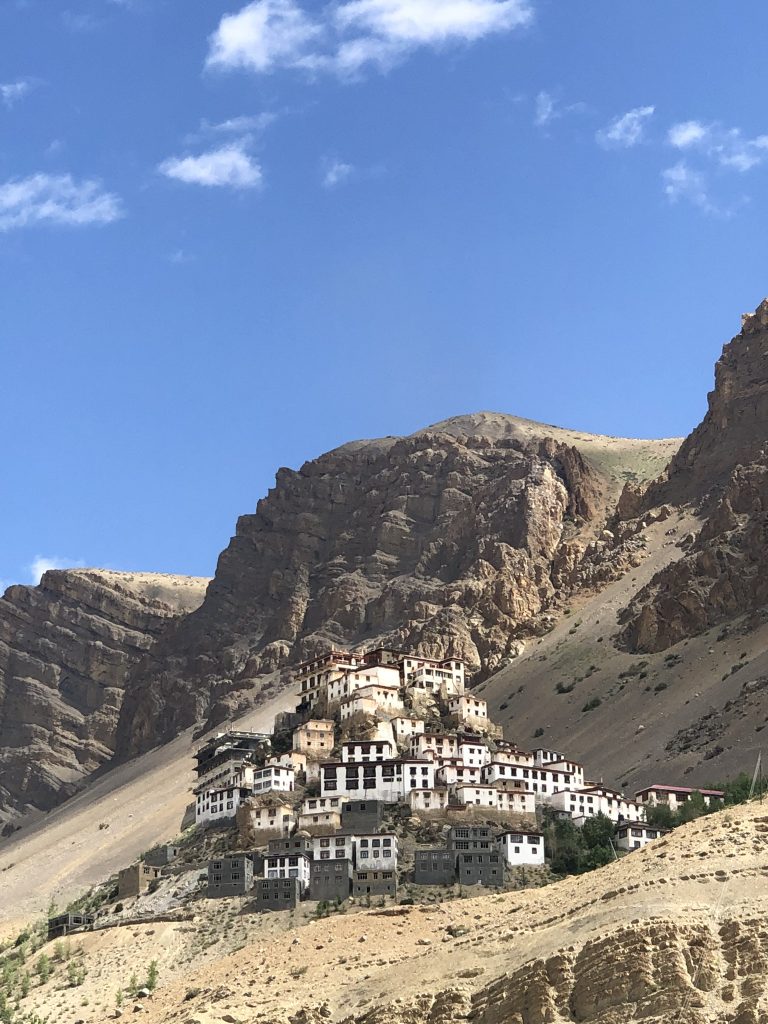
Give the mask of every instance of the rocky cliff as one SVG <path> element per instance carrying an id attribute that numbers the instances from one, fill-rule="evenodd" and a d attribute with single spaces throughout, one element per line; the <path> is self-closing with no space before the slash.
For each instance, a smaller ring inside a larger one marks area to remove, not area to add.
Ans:
<path id="1" fill-rule="evenodd" d="M 768 300 L 764 300 L 753 314 L 743 316 L 742 332 L 726 345 L 715 370 L 715 385 L 704 420 L 685 441 L 663 477 L 642 494 L 627 488 L 620 503 L 619 513 L 633 515 L 663 500 L 680 505 L 689 502 L 699 505 L 706 518 L 699 533 L 684 540 L 686 556 L 660 571 L 634 598 L 622 617 L 625 627 L 621 638 L 631 649 L 644 652 L 661 651 L 678 642 L 765 606 L 768 601 L 768 316 Z"/>
<path id="2" fill-rule="evenodd" d="M 524 637 L 549 628 L 547 614 L 564 583 L 564 553 L 585 544 L 602 522 L 631 466 L 655 463 L 657 473 L 674 442 L 630 442 L 572 434 L 491 413 L 447 422 L 410 437 L 348 444 L 295 470 L 280 469 L 275 486 L 254 513 L 240 518 L 234 538 L 220 557 L 214 580 L 200 609 L 171 628 L 138 671 L 123 708 L 118 739 L 120 756 L 131 756 L 199 719 L 219 720 L 243 708 L 265 675 L 332 645 L 389 644 L 417 649 L 425 656 L 460 656 L 475 673 L 493 671 L 517 652 Z"/>
<path id="3" fill-rule="evenodd" d="M 25 809 L 47 810 L 75 791 L 85 778 L 113 755 L 118 717 L 129 671 L 143 656 L 170 621 L 200 605 L 208 580 L 158 575 L 85 570 L 47 571 L 38 587 L 11 586 L 0 600 L 0 822 Z"/>

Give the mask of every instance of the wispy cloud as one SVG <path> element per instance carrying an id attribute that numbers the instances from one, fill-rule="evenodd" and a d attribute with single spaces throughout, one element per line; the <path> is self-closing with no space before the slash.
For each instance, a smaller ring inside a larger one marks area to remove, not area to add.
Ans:
<path id="1" fill-rule="evenodd" d="M 743 173 L 762 163 L 768 156 L 768 135 L 762 134 L 751 138 L 745 136 L 740 128 L 726 128 L 717 122 L 709 124 L 694 120 L 674 124 L 668 131 L 668 143 L 675 148 L 686 151 L 697 151 L 724 168 L 738 171 Z"/>
<path id="2" fill-rule="evenodd" d="M 227 187 L 237 189 L 247 189 L 259 187 L 263 181 L 261 166 L 246 150 L 246 140 L 239 141 L 192 156 L 169 158 L 160 164 L 158 170 L 166 177 L 190 184 L 195 184 L 208 187 Z"/>
<path id="3" fill-rule="evenodd" d="M 263 112 L 253 115 L 241 115 L 218 122 L 201 121 L 200 133 L 215 134 L 236 134 L 241 135 L 262 132 L 276 120 L 278 115 L 272 112 Z"/>
<path id="4" fill-rule="evenodd" d="M 655 111 L 655 106 L 643 106 L 631 110 L 617 117 L 605 127 L 596 133 L 596 138 L 599 144 L 606 148 L 630 148 L 640 143 L 643 139 L 645 128 Z"/>
<path id="5" fill-rule="evenodd" d="M 30 582 L 34 585 L 38 585 L 41 581 L 43 574 L 50 570 L 80 568 L 84 567 L 84 562 L 80 560 L 74 560 L 65 558 L 58 556 L 49 556 L 37 555 L 28 567 L 30 575 Z"/>
<path id="6" fill-rule="evenodd" d="M 99 182 L 94 180 L 76 181 L 70 174 L 54 175 L 39 173 L 22 179 L 16 179 L 0 184 L 0 231 L 45 224 L 73 226 L 99 225 L 111 223 L 123 216 L 122 203 L 117 196 L 104 190 Z"/>
<path id="7" fill-rule="evenodd" d="M 692 168 L 683 160 L 673 166 L 664 170 L 662 174 L 665 195 L 673 203 L 683 200 L 689 202 L 707 212 L 714 212 L 714 208 L 709 199 L 705 176 L 700 172 Z"/>
<path id="8" fill-rule="evenodd" d="M 386 71 L 419 47 L 439 48 L 453 44 L 472 43 L 492 34 L 508 32 L 530 23 L 534 14 L 530 0 L 348 0 L 339 4 L 330 4 L 317 13 L 310 13 L 293 0 L 253 0 L 236 13 L 224 16 L 211 38 L 207 67 L 219 69 L 241 68 L 261 73 L 287 68 L 332 72 L 345 76 L 354 75 L 367 65 Z"/>
<path id="9" fill-rule="evenodd" d="M 23 79 L 12 82 L 0 83 L 0 99 L 5 106 L 10 109 L 20 100 L 30 92 L 33 83 L 27 79 Z"/>
<path id="10" fill-rule="evenodd" d="M 355 167 L 351 164 L 335 159 L 327 163 L 323 174 L 322 183 L 324 187 L 330 189 L 334 188 L 348 180 L 355 174 Z"/>
<path id="11" fill-rule="evenodd" d="M 556 99 L 550 92 L 543 90 L 534 97 L 534 124 L 540 128 L 546 128 L 553 122 L 569 114 L 585 112 L 585 104 L 581 102 L 564 104 Z"/>

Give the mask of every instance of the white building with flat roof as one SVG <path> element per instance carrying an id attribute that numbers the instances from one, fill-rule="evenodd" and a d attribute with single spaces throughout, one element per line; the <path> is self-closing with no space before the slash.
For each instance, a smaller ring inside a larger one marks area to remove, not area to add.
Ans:
<path id="1" fill-rule="evenodd" d="M 394 733 L 395 742 L 399 744 L 404 744 L 411 741 L 412 736 L 425 733 L 425 723 L 423 719 L 400 715 L 392 718 L 391 723 Z"/>
<path id="2" fill-rule="evenodd" d="M 209 789 L 196 794 L 195 803 L 195 824 L 203 826 L 235 818 L 239 806 L 252 795 L 252 788 L 243 786 L 233 786 L 235 787 Z"/>
<path id="3" fill-rule="evenodd" d="M 309 886 L 310 880 L 310 858 L 304 854 L 285 852 L 267 853 L 264 863 L 264 879 L 273 879 L 296 878 L 300 881 L 302 890 L 306 890 Z"/>
<path id="4" fill-rule="evenodd" d="M 291 792 L 295 789 L 295 774 L 293 768 L 280 765 L 273 764 L 254 771 L 252 788 L 254 795 L 272 791 Z"/>
<path id="5" fill-rule="evenodd" d="M 417 759 L 399 759 L 365 764 L 360 763 L 326 762 L 321 767 L 321 796 L 340 796 L 346 798 L 380 800 L 385 803 L 397 803 L 405 800 L 411 788 L 434 788 L 434 762 Z"/>
<path id="6" fill-rule="evenodd" d="M 451 697 L 448 702 L 449 712 L 462 720 L 478 721 L 488 721 L 488 716 L 487 701 L 467 692 Z"/>
<path id="7" fill-rule="evenodd" d="M 411 757 L 431 759 L 440 762 L 446 759 L 460 759 L 458 736 L 448 734 L 429 732 L 422 732 L 411 737 L 410 744 Z"/>
<path id="8" fill-rule="evenodd" d="M 506 813 L 535 814 L 535 803 L 534 794 L 521 790 L 513 789 L 507 790 L 491 785 L 460 785 L 455 788 L 458 802 L 465 805 L 493 809 Z"/>
<path id="9" fill-rule="evenodd" d="M 644 806 L 664 805 L 668 806 L 672 812 L 676 811 L 686 803 L 694 793 L 699 793 L 708 807 L 712 800 L 722 800 L 724 796 L 724 791 L 655 784 L 638 791 L 635 796 L 636 801 Z"/>
<path id="10" fill-rule="evenodd" d="M 545 862 L 544 834 L 537 832 L 515 831 L 509 831 L 501 834 L 498 838 L 498 843 L 506 864 L 511 867 L 530 866 L 543 866 Z"/>
<path id="11" fill-rule="evenodd" d="M 350 740 L 341 743 L 341 759 L 343 763 L 353 762 L 368 763 L 375 761 L 393 760 L 397 752 L 392 744 L 387 741 L 365 740 Z"/>
<path id="12" fill-rule="evenodd" d="M 397 836 L 393 833 L 374 833 L 370 834 L 358 834 L 354 835 L 355 861 L 355 868 L 361 870 L 392 870 L 396 868 L 398 856 L 398 843 Z"/>
<path id="13" fill-rule="evenodd" d="M 449 792 L 447 788 L 434 787 L 436 788 L 411 789 L 408 794 L 408 802 L 412 812 L 444 811 L 449 805 Z"/>
<path id="14" fill-rule="evenodd" d="M 583 820 L 592 816 L 603 814 L 615 822 L 623 821 L 630 822 L 644 820 L 645 811 L 642 805 L 628 799 L 618 792 L 602 787 L 586 787 L 582 790 L 558 792 L 548 798 L 547 802 L 556 809 L 569 814 L 577 825 L 583 824 Z"/>
<path id="15" fill-rule="evenodd" d="M 490 750 L 486 744 L 466 737 L 460 737 L 458 747 L 458 755 L 465 765 L 481 767 L 491 762 L 492 758 Z"/>
<path id="16" fill-rule="evenodd" d="M 668 830 L 655 826 L 650 826 L 643 822 L 633 822 L 616 825 L 615 842 L 618 849 L 629 851 L 640 849 L 650 842 L 667 834 Z"/>
<path id="17" fill-rule="evenodd" d="M 306 722 L 295 729 L 292 735 L 293 749 L 315 758 L 329 756 L 334 746 L 335 722 L 331 719 L 314 719 Z"/>
<path id="18" fill-rule="evenodd" d="M 354 840 L 352 835 L 315 835 L 312 840 L 312 854 L 314 860 L 346 859 L 352 862 L 354 851 Z"/>
<path id="19" fill-rule="evenodd" d="M 385 666 L 365 667 L 360 666 L 347 671 L 328 683 L 326 692 L 329 705 L 334 706 L 344 699 L 361 690 L 366 690 L 365 696 L 373 697 L 387 703 L 393 700 L 390 691 L 394 691 L 396 696 L 399 696 L 400 684 L 400 676 L 397 669 Z M 388 691 L 380 695 L 379 691 Z"/>

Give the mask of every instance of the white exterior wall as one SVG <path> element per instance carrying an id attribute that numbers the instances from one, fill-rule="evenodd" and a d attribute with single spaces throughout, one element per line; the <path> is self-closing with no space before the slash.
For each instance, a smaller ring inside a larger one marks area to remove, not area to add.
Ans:
<path id="1" fill-rule="evenodd" d="M 458 696 L 452 697 L 449 702 L 449 710 L 451 714 L 455 714 L 462 718 L 473 718 L 488 719 L 487 702 L 483 699 L 477 698 L 468 694 L 464 694 Z"/>
<path id="2" fill-rule="evenodd" d="M 682 789 L 677 791 L 671 790 L 653 789 L 636 794 L 636 801 L 641 804 L 649 806 L 658 805 L 667 805 L 673 813 L 685 805 L 692 794 L 693 790 Z M 710 794 L 702 793 L 703 799 L 706 805 L 709 805 L 712 798 Z"/>
<path id="3" fill-rule="evenodd" d="M 536 766 L 544 766 L 552 762 L 558 762 L 567 760 L 566 755 L 560 752 L 544 748 L 535 748 L 533 754 Z"/>
<path id="4" fill-rule="evenodd" d="M 413 789 L 408 792 L 408 804 L 413 812 L 426 811 L 444 810 L 448 805 L 448 799 L 449 795 L 447 790 L 440 788 L 428 789 Z"/>
<path id="5" fill-rule="evenodd" d="M 271 791 L 277 791 L 290 792 L 294 790 L 295 782 L 295 774 L 292 768 L 271 765 L 253 772 L 253 794 L 258 794 Z"/>
<path id="6" fill-rule="evenodd" d="M 273 830 L 281 836 L 289 836 L 296 823 L 296 817 L 293 808 L 287 804 L 282 804 L 272 807 L 254 807 L 251 811 L 251 822 L 255 830 Z"/>
<path id="7" fill-rule="evenodd" d="M 347 859 L 352 861 L 354 852 L 354 841 L 352 835 L 315 836 L 312 840 L 313 860 Z"/>
<path id="8" fill-rule="evenodd" d="M 422 733 L 412 736 L 410 743 L 410 751 L 412 756 L 417 758 L 452 759 L 458 760 L 460 757 L 458 740 L 456 736 L 430 733 Z"/>
<path id="9" fill-rule="evenodd" d="M 400 761 L 378 762 L 366 765 L 349 763 L 345 764 L 335 763 L 323 765 L 321 772 L 321 795 L 326 796 L 339 796 L 356 799 L 378 799 L 385 803 L 398 803 L 405 799 L 411 788 L 433 788 L 435 767 L 432 762 L 409 759 Z M 365 776 L 365 769 L 369 769 L 369 775 Z"/>
<path id="10" fill-rule="evenodd" d="M 327 697 L 331 704 L 339 701 L 364 688 L 382 689 L 399 691 L 400 685 L 400 675 L 397 669 L 384 666 L 377 666 L 369 667 L 359 666 L 334 680 L 330 681 L 327 687 Z M 380 701 L 384 699 L 377 696 Z"/>
<path id="11" fill-rule="evenodd" d="M 303 854 L 281 853 L 269 855 L 265 858 L 264 878 L 268 879 L 283 878 L 296 878 L 300 880 L 302 889 L 308 888 L 310 880 L 310 859 Z"/>
<path id="12" fill-rule="evenodd" d="M 299 814 L 298 819 L 298 828 L 310 830 L 321 827 L 331 831 L 341 828 L 341 813 L 337 810 L 331 811 L 317 811 Z"/>
<path id="13" fill-rule="evenodd" d="M 551 795 L 559 791 L 574 790 L 581 788 L 570 774 L 548 768 L 531 767 L 526 764 L 512 764 L 498 761 L 494 754 L 494 760 L 483 768 L 483 781 L 490 785 L 502 781 L 521 782 L 536 795 L 537 803 L 547 803 Z"/>
<path id="14" fill-rule="evenodd" d="M 195 823 L 203 825 L 232 818 L 234 817 L 240 804 L 251 795 L 250 790 L 237 787 L 226 789 L 213 789 L 197 794 L 195 804 Z"/>
<path id="15" fill-rule="evenodd" d="M 305 799 L 301 805 L 299 813 L 306 814 L 336 810 L 340 813 L 342 801 L 340 797 L 336 796 L 330 797 L 310 797 Z"/>
<path id="16" fill-rule="evenodd" d="M 587 791 L 575 792 L 564 791 L 556 793 L 546 801 L 557 809 L 566 812 L 574 819 L 602 814 L 617 822 L 622 818 L 629 822 L 643 820 L 645 815 L 644 807 L 622 797 L 606 795 L 602 792 Z"/>
<path id="17" fill-rule="evenodd" d="M 274 766 L 284 767 L 293 769 L 294 773 L 299 771 L 306 772 L 308 760 L 306 754 L 294 750 L 278 755 L 274 755 L 267 759 L 265 763 L 265 767 Z"/>
<path id="18" fill-rule="evenodd" d="M 363 696 L 358 692 L 341 701 L 339 707 L 341 721 L 345 721 L 357 712 L 371 716 L 375 716 L 379 710 L 379 704 L 374 698 Z"/>
<path id="19" fill-rule="evenodd" d="M 421 719 L 399 716 L 391 719 L 391 724 L 393 728 L 395 741 L 398 743 L 403 743 L 416 735 L 423 734 L 425 730 L 425 722 Z"/>
<path id="20" fill-rule="evenodd" d="M 652 827 L 639 823 L 634 823 L 618 829 L 616 836 L 616 844 L 617 848 L 628 851 L 642 848 L 650 842 L 667 833 L 664 829 Z"/>
<path id="21" fill-rule="evenodd" d="M 544 837 L 538 833 L 504 833 L 498 840 L 500 849 L 507 865 L 513 867 L 532 865 L 537 866 L 543 866 L 545 862 Z"/>
<path id="22" fill-rule="evenodd" d="M 465 765 L 481 767 L 491 762 L 491 753 L 488 747 L 484 744 L 464 741 L 459 743 L 458 750 L 458 755 Z"/>
<path id="23" fill-rule="evenodd" d="M 396 751 L 391 743 L 384 741 L 367 740 L 363 741 L 357 740 L 352 740 L 343 743 L 341 747 L 341 759 L 343 763 L 353 762 L 368 763 L 377 761 L 392 760 L 396 755 Z"/>
<path id="24" fill-rule="evenodd" d="M 355 860 L 355 867 L 359 870 L 393 870 L 397 867 L 398 851 L 398 842 L 395 833 L 383 833 L 381 834 L 362 834 L 354 836 Z"/>
<path id="25" fill-rule="evenodd" d="M 491 808 L 499 811 L 531 814 L 535 813 L 535 803 L 534 794 L 525 791 L 513 790 L 502 790 L 492 786 L 461 785 L 456 788 L 456 794 L 459 801 L 464 805 Z"/>
<path id="26" fill-rule="evenodd" d="M 454 762 L 448 762 L 440 765 L 435 774 L 436 781 L 441 785 L 452 786 L 463 784 L 479 784 L 483 783 L 482 774 L 483 770 L 478 766 L 470 766 Z"/>

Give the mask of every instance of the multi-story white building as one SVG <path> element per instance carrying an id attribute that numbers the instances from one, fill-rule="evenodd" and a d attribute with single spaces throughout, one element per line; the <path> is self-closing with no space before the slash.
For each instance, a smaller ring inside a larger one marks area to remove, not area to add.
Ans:
<path id="1" fill-rule="evenodd" d="M 477 766 L 481 767 L 490 763 L 492 756 L 490 751 L 487 745 L 466 737 L 460 737 L 458 747 L 458 756 L 466 766 Z"/>
<path id="2" fill-rule="evenodd" d="M 345 651 L 332 650 L 324 655 L 306 661 L 298 666 L 295 671 L 294 679 L 298 687 L 300 700 L 299 709 L 311 707 L 326 693 L 328 685 L 341 675 L 360 664 L 360 659 Z"/>
<path id="3" fill-rule="evenodd" d="M 618 825 L 615 834 L 615 840 L 617 848 L 628 851 L 640 849 L 652 841 L 666 834 L 668 830 L 654 826 L 650 826 L 642 822 L 631 823 Z"/>
<path id="4" fill-rule="evenodd" d="M 457 736 L 443 733 L 424 732 L 412 736 L 410 742 L 410 752 L 412 757 L 430 759 L 440 762 L 447 759 L 459 760 L 460 756 L 459 751 L 459 742 Z"/>
<path id="5" fill-rule="evenodd" d="M 294 730 L 292 736 L 293 750 L 305 753 L 311 758 L 328 757 L 334 746 L 334 738 L 335 724 L 332 719 L 318 719 L 308 721 Z"/>
<path id="6" fill-rule="evenodd" d="M 265 859 L 264 878 L 269 879 L 296 878 L 300 880 L 302 890 L 309 888 L 310 876 L 310 858 L 304 854 L 296 853 L 281 852 L 279 853 L 268 853 Z"/>
<path id="7" fill-rule="evenodd" d="M 307 831 L 313 834 L 333 832 L 341 828 L 341 812 L 338 810 L 329 810 L 325 811 L 317 811 L 306 813 L 299 813 L 297 823 L 299 829 Z"/>
<path id="8" fill-rule="evenodd" d="M 403 711 L 404 705 L 399 686 L 387 686 L 376 684 L 367 684 L 351 691 L 350 695 L 338 699 L 341 721 L 348 719 L 353 713 L 360 712 L 373 716 L 380 715 L 393 716 Z"/>
<path id="9" fill-rule="evenodd" d="M 244 786 L 236 786 L 223 789 L 210 789 L 196 794 L 195 805 L 195 823 L 203 826 L 213 823 L 233 819 L 240 804 L 252 795 L 252 788 Z"/>
<path id="10" fill-rule="evenodd" d="M 483 699 L 475 697 L 470 693 L 463 693 L 450 698 L 448 702 L 449 712 L 454 715 L 462 721 L 477 722 L 487 722 L 488 718 L 487 702 Z"/>
<path id="11" fill-rule="evenodd" d="M 544 835 L 538 832 L 510 831 L 498 836 L 498 844 L 507 865 L 511 867 L 526 866 L 543 866 L 545 862 Z"/>
<path id="12" fill-rule="evenodd" d="M 368 870 L 391 870 L 397 867 L 398 851 L 398 843 L 397 836 L 393 833 L 376 833 L 354 835 L 355 861 L 355 869 Z"/>
<path id="13" fill-rule="evenodd" d="M 312 840 L 312 854 L 314 860 L 341 859 L 346 859 L 352 862 L 354 851 L 354 838 L 350 835 L 315 835 Z"/>
<path id="14" fill-rule="evenodd" d="M 321 795 L 380 800 L 385 803 L 397 803 L 405 799 L 411 788 L 434 788 L 434 762 L 417 759 L 404 759 L 365 764 L 359 763 L 327 762 L 321 766 Z"/>
<path id="15" fill-rule="evenodd" d="M 411 811 L 416 812 L 423 811 L 441 811 L 446 809 L 449 803 L 449 791 L 444 788 L 427 788 L 421 789 L 417 788 L 409 791 L 408 796 L 408 801 Z"/>
<path id="16" fill-rule="evenodd" d="M 328 796 L 324 797 L 307 797 L 302 803 L 299 810 L 303 814 L 320 813 L 328 811 L 341 811 L 342 799 L 338 796 Z"/>
<path id="17" fill-rule="evenodd" d="M 394 733 L 395 742 L 399 744 L 403 744 L 410 741 L 413 736 L 425 733 L 425 723 L 423 719 L 404 716 L 397 716 L 392 718 L 391 723 Z"/>
<path id="18" fill-rule="evenodd" d="M 645 815 L 644 807 L 628 799 L 618 792 L 597 786 L 598 787 L 586 787 L 578 791 L 560 791 L 550 796 L 547 801 L 553 807 L 570 815 L 578 826 L 587 818 L 601 813 L 615 822 L 624 821 L 630 822 L 643 820 Z"/>
<path id="19" fill-rule="evenodd" d="M 376 761 L 392 760 L 396 755 L 396 751 L 391 743 L 384 741 L 362 740 L 350 740 L 341 744 L 341 759 L 343 763 L 353 762 L 368 763 Z"/>
<path id="20" fill-rule="evenodd" d="M 456 797 L 461 804 L 486 808 L 490 808 L 507 813 L 535 814 L 535 803 L 534 794 L 523 790 L 512 789 L 508 790 L 490 785 L 458 785 L 456 789 Z"/>
<path id="21" fill-rule="evenodd" d="M 403 659 L 402 666 L 403 681 L 407 689 L 416 692 L 439 694 L 445 699 L 464 692 L 465 684 L 465 670 L 463 662 L 453 659 L 442 661 L 432 661 L 411 657 Z"/>
<path id="22" fill-rule="evenodd" d="M 260 806 L 256 805 L 249 808 L 249 824 L 254 833 L 265 833 L 264 839 L 268 837 L 289 836 L 297 822 L 297 818 L 293 806 L 289 803 L 271 801 Z"/>
<path id="23" fill-rule="evenodd" d="M 265 762 L 265 767 L 272 766 L 277 766 L 291 768 L 295 773 L 300 772 L 306 773 L 308 764 L 308 759 L 306 754 L 296 750 L 291 750 L 279 755 L 271 755 Z"/>
<path id="24" fill-rule="evenodd" d="M 700 793 L 706 805 L 710 805 L 712 800 L 723 800 L 724 792 L 719 790 L 697 789 L 656 784 L 645 788 L 637 792 L 635 796 L 636 801 L 644 806 L 667 805 L 672 812 L 676 811 L 689 800 L 694 793 Z"/>
<path id="25" fill-rule="evenodd" d="M 567 760 L 566 755 L 557 751 L 552 750 L 545 748 L 534 748 L 533 753 L 535 764 L 539 766 L 544 766 L 552 762 L 559 762 Z"/>
<path id="26" fill-rule="evenodd" d="M 532 753 L 519 749 L 516 745 L 505 742 L 497 743 L 497 748 L 493 755 L 492 760 L 501 763 L 531 767 L 535 765 L 535 760 Z"/>
<path id="27" fill-rule="evenodd" d="M 535 794 L 538 803 L 546 803 L 552 795 L 559 791 L 577 789 L 583 785 L 583 772 L 581 784 L 577 783 L 572 773 L 559 769 L 559 765 L 556 761 L 557 769 L 532 767 L 526 764 L 516 764 L 499 761 L 494 754 L 494 760 L 483 767 L 483 781 L 489 784 L 500 782 L 521 782 Z"/>
<path id="28" fill-rule="evenodd" d="M 483 780 L 482 775 L 484 770 L 479 766 L 465 765 L 461 760 L 443 760 L 435 772 L 435 777 L 437 784 L 449 787 L 464 784 L 482 784 Z"/>
<path id="29" fill-rule="evenodd" d="M 395 695 L 399 695 L 400 685 L 400 675 L 396 668 L 382 666 L 375 667 L 360 667 L 348 670 L 327 684 L 326 693 L 329 706 L 334 706 L 355 692 L 365 688 L 368 692 L 364 696 L 376 696 L 377 692 L 381 690 L 389 691 L 394 690 Z"/>
<path id="30" fill-rule="evenodd" d="M 258 794 L 272 791 L 291 792 L 295 789 L 295 774 L 293 768 L 273 764 L 260 769 L 254 770 L 252 788 L 254 794 Z"/>

